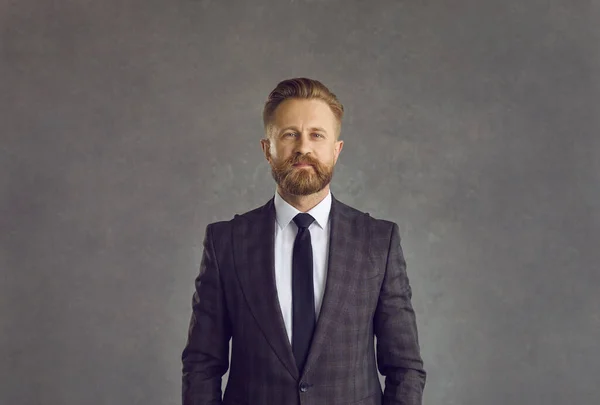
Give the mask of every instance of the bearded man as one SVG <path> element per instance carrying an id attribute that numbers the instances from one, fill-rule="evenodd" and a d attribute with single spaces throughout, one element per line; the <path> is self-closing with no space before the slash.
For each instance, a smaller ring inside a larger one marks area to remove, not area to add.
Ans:
<path id="1" fill-rule="evenodd" d="M 415 314 L 411 302 L 412 294 L 400 241 L 399 228 L 395 222 L 374 218 L 337 200 L 330 191 L 330 181 L 344 142 L 340 138 L 343 106 L 329 89 L 319 81 L 306 78 L 295 78 L 280 82 L 268 97 L 263 113 L 265 136 L 261 141 L 262 150 L 271 167 L 276 186 L 274 196 L 264 205 L 226 221 L 211 223 L 206 228 L 199 274 L 196 279 L 187 342 L 182 354 L 182 405 L 393 405 L 421 405 L 426 378 L 420 351 Z M 229 371 L 225 393 L 221 392 L 222 376 Z M 385 377 L 383 391 L 379 380 L 378 371 Z"/>

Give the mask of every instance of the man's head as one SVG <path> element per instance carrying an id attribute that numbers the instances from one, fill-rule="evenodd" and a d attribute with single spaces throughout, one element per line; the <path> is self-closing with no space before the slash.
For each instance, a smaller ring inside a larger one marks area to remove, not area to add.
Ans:
<path id="1" fill-rule="evenodd" d="M 273 177 L 282 191 L 292 195 L 308 195 L 316 193 L 328 187 L 333 175 L 333 170 L 344 142 L 339 140 L 343 113 L 343 107 L 335 95 L 319 81 L 303 78 L 297 78 L 281 81 L 270 94 L 263 110 L 263 121 L 266 137 L 260 141 L 266 158 L 271 166 Z"/>

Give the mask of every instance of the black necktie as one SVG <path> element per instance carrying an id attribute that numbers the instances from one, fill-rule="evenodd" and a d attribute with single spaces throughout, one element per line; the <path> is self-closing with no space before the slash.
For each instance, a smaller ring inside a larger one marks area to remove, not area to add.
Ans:
<path id="1" fill-rule="evenodd" d="M 308 228 L 314 219 L 310 214 L 300 213 L 293 219 L 298 227 L 298 232 L 295 241 L 293 250 L 292 271 L 292 348 L 299 371 L 302 372 L 307 357 L 315 326 L 314 284 L 313 283 L 313 258 L 310 232 Z"/>

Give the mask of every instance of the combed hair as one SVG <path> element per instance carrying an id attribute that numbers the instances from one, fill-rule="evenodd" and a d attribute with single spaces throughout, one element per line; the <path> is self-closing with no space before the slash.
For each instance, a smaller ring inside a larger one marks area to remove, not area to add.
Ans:
<path id="1" fill-rule="evenodd" d="M 270 134 L 270 127 L 276 108 L 284 101 L 288 99 L 318 99 L 323 101 L 328 104 L 337 120 L 338 125 L 337 132 L 339 137 L 344 110 L 343 106 L 339 101 L 334 93 L 329 90 L 324 84 L 317 80 L 301 77 L 303 78 L 294 78 L 281 81 L 269 95 L 263 110 L 263 123 L 266 133 Z"/>

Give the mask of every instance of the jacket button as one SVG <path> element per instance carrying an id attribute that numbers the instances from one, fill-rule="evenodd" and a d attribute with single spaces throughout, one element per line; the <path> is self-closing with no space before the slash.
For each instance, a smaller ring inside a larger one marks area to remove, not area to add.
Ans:
<path id="1" fill-rule="evenodd" d="M 310 385 L 305 382 L 301 382 L 303 383 L 300 383 L 299 388 L 300 392 L 304 392 L 303 393 L 308 391 L 309 386 Z"/>

